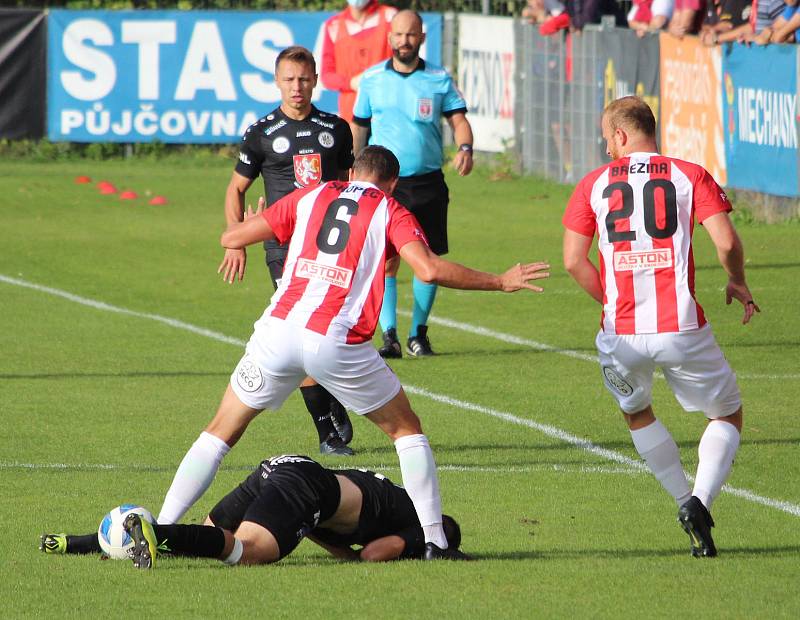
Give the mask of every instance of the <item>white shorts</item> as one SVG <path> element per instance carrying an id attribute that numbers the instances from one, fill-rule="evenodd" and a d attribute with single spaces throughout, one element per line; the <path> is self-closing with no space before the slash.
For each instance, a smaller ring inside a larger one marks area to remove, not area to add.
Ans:
<path id="1" fill-rule="evenodd" d="M 254 332 L 247 345 L 245 353 L 231 376 L 231 387 L 239 399 L 246 405 L 255 409 L 278 409 L 308 375 L 324 387 L 349 410 L 361 415 L 374 411 L 388 402 L 398 394 L 401 388 L 399 380 L 379 355 L 371 342 L 359 344 L 347 344 L 279 319 L 264 317 L 256 323 Z"/>
<path id="2" fill-rule="evenodd" d="M 609 335 L 599 332 L 596 341 L 605 386 L 616 399 L 624 413 L 637 413 L 651 404 L 653 374 L 656 367 L 661 369 L 676 398 L 686 411 L 703 411 L 708 418 L 726 417 L 736 412 L 742 404 L 735 376 L 715 340 L 709 324 L 697 330 L 657 334 L 631 335 Z"/>

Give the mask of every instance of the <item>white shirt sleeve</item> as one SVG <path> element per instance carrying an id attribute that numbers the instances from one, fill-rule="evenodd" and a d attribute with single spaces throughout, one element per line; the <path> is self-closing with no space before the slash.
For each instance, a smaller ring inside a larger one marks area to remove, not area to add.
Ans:
<path id="1" fill-rule="evenodd" d="M 653 16 L 665 16 L 669 19 L 671 17 L 674 9 L 674 0 L 653 0 L 651 11 Z"/>

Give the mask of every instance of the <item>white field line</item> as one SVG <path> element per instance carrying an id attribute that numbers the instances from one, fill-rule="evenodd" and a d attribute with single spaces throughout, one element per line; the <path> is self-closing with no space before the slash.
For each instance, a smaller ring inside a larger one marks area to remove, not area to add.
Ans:
<path id="1" fill-rule="evenodd" d="M 503 421 L 530 428 L 543 434 L 620 465 L 641 471 L 646 471 L 646 466 L 642 462 L 615 451 L 602 448 L 585 439 L 575 436 L 555 427 L 476 404 L 431 392 L 422 388 L 406 385 L 407 392 L 431 399 L 460 409 L 477 412 Z M 0 274 L 0 281 L 58 296 L 68 300 L 100 310 L 118 313 L 156 321 L 218 341 L 243 346 L 244 341 L 173 319 L 154 314 L 138 312 L 114 306 L 49 287 L 39 285 Z M 738 497 L 800 517 L 800 505 L 759 495 L 748 490 L 724 485 L 723 490 Z M 541 350 L 557 350 L 547 345 L 536 343 L 537 347 L 549 347 Z"/>
<path id="2" fill-rule="evenodd" d="M 560 348 L 533 340 L 516 336 L 467 323 L 441 317 L 432 316 L 428 318 L 429 323 L 461 331 L 536 350 L 555 353 L 569 357 L 599 364 L 598 356 L 567 349 Z M 800 380 L 800 374 L 767 374 L 737 373 L 737 378 L 757 380 Z M 411 317 L 412 313 L 408 311 L 397 310 L 399 315 Z M 657 377 L 663 379 L 662 373 L 656 373 Z"/>
<path id="3" fill-rule="evenodd" d="M 639 469 L 635 469 L 628 467 L 615 467 L 599 465 L 593 466 L 569 466 L 557 464 L 541 464 L 539 465 L 496 467 L 487 466 L 445 465 L 438 466 L 438 471 L 464 473 L 487 473 L 498 474 L 544 472 L 566 473 L 639 475 L 645 473 Z M 139 464 L 81 463 L 36 463 L 13 461 L 0 461 L 0 470 L 11 470 L 16 469 L 33 470 L 80 471 L 130 471 L 174 473 L 174 466 L 162 467 Z M 399 470 L 399 465 L 378 464 L 372 465 L 360 463 L 360 467 L 379 472 L 387 470 Z M 252 471 L 253 467 L 235 466 L 228 466 L 222 465 L 219 471 Z M 342 466 L 329 468 L 336 470 L 349 468 Z"/>

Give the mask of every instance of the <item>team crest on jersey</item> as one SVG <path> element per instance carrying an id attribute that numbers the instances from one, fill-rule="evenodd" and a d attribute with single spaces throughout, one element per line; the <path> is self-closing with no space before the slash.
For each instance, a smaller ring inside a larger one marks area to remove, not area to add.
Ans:
<path id="1" fill-rule="evenodd" d="M 603 373 L 608 384 L 617 392 L 624 396 L 630 396 L 634 392 L 633 388 L 620 374 L 610 367 L 603 367 Z"/>
<path id="2" fill-rule="evenodd" d="M 316 185 L 320 183 L 322 179 L 321 160 L 321 156 L 318 152 L 313 154 L 297 155 L 293 156 L 295 178 L 300 187 L 308 187 Z"/>
<path id="3" fill-rule="evenodd" d="M 431 120 L 433 116 L 433 100 L 430 98 L 419 98 L 417 102 L 418 108 L 418 115 L 421 120 Z"/>
<path id="4" fill-rule="evenodd" d="M 272 144 L 272 147 L 275 152 L 279 154 L 285 153 L 290 147 L 290 141 L 284 135 L 275 139 Z"/>
<path id="5" fill-rule="evenodd" d="M 246 355 L 239 364 L 235 372 L 238 385 L 244 391 L 250 393 L 258 391 L 263 386 L 263 376 L 259 367 Z"/>
<path id="6" fill-rule="evenodd" d="M 331 148 L 334 144 L 334 137 L 330 132 L 324 131 L 319 134 L 318 138 L 319 144 L 325 148 Z"/>

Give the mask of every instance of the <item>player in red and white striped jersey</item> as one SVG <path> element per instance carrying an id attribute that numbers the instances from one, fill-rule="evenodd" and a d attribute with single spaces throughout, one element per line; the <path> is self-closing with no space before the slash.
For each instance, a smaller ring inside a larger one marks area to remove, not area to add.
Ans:
<path id="1" fill-rule="evenodd" d="M 732 208 L 725 194 L 705 169 L 695 164 L 657 154 L 655 120 L 649 106 L 637 97 L 626 97 L 612 102 L 603 113 L 602 130 L 612 162 L 588 174 L 577 186 L 564 213 L 564 263 L 571 275 L 603 308 L 600 330 L 596 342 L 606 387 L 618 401 L 630 429 L 634 446 L 665 489 L 674 497 L 679 507 L 679 520 L 691 538 L 693 556 L 717 555 L 710 530 L 713 525 L 709 510 L 730 471 L 738 447 L 742 423 L 742 405 L 736 379 L 714 339 L 700 305 L 696 302 L 692 237 L 695 221 L 703 225 L 717 248 L 719 260 L 729 277 L 726 292 L 729 305 L 734 298 L 744 305 L 743 323 L 748 323 L 758 309 L 745 281 L 743 246 L 727 214 Z M 690 492 L 677 447 L 668 430 L 655 418 L 650 404 L 654 368 L 659 366 L 680 404 L 688 411 L 703 411 L 709 420 L 698 447 L 699 461 L 694 487 Z M 595 234 L 598 238 L 599 271 L 588 257 Z"/>
<path id="2" fill-rule="evenodd" d="M 333 181 L 288 195 L 266 210 L 230 226 L 221 239 L 222 246 L 234 249 L 269 239 L 290 243 L 282 281 L 266 311 L 256 323 L 245 353 L 235 370 L 215 417 L 184 457 L 166 497 L 158 522 L 165 514 L 181 516 L 208 488 L 222 459 L 262 409 L 277 409 L 307 375 L 313 378 L 349 409 L 374 421 L 394 442 L 399 458 L 403 484 L 416 509 L 425 534 L 427 558 L 464 559 L 458 550 L 448 550 L 442 526 L 441 505 L 435 462 L 428 441 L 397 378 L 371 344 L 383 297 L 385 260 L 399 253 L 421 280 L 453 288 L 513 292 L 524 288 L 539 292 L 543 290 L 529 282 L 549 276 L 547 263 L 518 264 L 500 276 L 476 271 L 436 256 L 430 249 L 415 217 L 390 197 L 397 182 L 400 167 L 396 157 L 385 147 L 369 146 L 355 160 L 349 183 Z"/>

